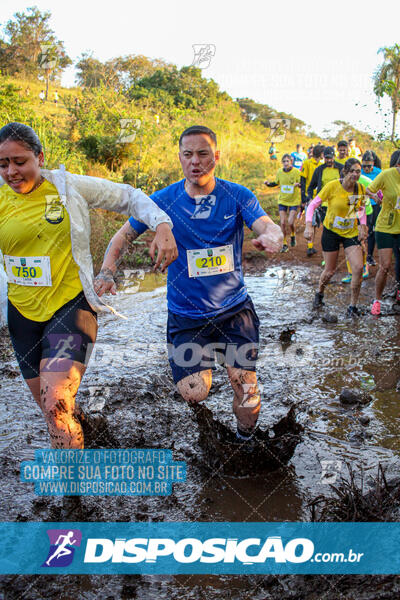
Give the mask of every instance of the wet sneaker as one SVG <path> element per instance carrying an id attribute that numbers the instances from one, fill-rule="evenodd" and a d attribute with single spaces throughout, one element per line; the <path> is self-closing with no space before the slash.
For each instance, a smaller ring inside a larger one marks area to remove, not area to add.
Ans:
<path id="1" fill-rule="evenodd" d="M 313 246 L 312 248 L 308 248 L 307 251 L 307 256 L 311 256 L 317 253 L 317 252 Z"/>
<path id="2" fill-rule="evenodd" d="M 256 444 L 253 433 L 249 436 L 244 435 L 238 430 L 236 433 L 236 437 L 235 444 L 239 445 L 241 451 L 249 453 L 253 452 L 254 449 Z"/>
<path id="3" fill-rule="evenodd" d="M 372 266 L 376 266 L 376 263 L 373 257 L 368 255 L 366 260 L 368 265 Z"/>
<path id="4" fill-rule="evenodd" d="M 342 283 L 346 284 L 351 282 L 352 280 L 352 276 L 353 275 L 349 274 L 345 277 L 341 279 Z"/>
<path id="5" fill-rule="evenodd" d="M 283 253 L 288 252 L 289 249 L 287 244 L 283 244 L 282 248 L 280 252 Z"/>
<path id="6" fill-rule="evenodd" d="M 293 247 L 297 246 L 296 245 L 296 238 L 295 236 L 291 236 L 290 246 Z"/>
<path id="7" fill-rule="evenodd" d="M 324 296 L 322 293 L 318 292 L 316 292 L 313 303 L 313 308 L 320 308 L 320 307 L 325 305 L 325 303 L 323 301 Z"/>
<path id="8" fill-rule="evenodd" d="M 392 298 L 397 299 L 398 292 L 400 288 L 400 284 L 396 283 L 392 289 L 386 293 L 385 293 L 383 297 Z"/>
<path id="9" fill-rule="evenodd" d="M 346 316 L 346 318 L 359 317 L 360 315 L 359 309 L 355 306 L 353 305 L 349 305 L 347 309 Z"/>
<path id="10" fill-rule="evenodd" d="M 381 302 L 377 300 L 375 300 L 372 306 L 371 310 L 371 314 L 377 316 L 379 316 L 381 313 Z"/>
<path id="11" fill-rule="evenodd" d="M 363 269 L 363 273 L 362 277 L 363 279 L 367 279 L 369 275 L 368 264 L 368 263 L 364 265 Z"/>

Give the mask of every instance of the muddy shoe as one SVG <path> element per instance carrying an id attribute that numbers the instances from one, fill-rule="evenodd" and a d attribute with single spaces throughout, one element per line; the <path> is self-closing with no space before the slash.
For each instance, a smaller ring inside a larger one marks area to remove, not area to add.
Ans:
<path id="1" fill-rule="evenodd" d="M 283 244 L 283 245 L 280 251 L 281 253 L 285 253 L 288 252 L 289 249 L 287 244 Z"/>
<path id="2" fill-rule="evenodd" d="M 346 312 L 346 318 L 350 318 L 357 317 L 361 316 L 359 310 L 356 306 L 352 305 L 349 305 Z"/>
<path id="3" fill-rule="evenodd" d="M 316 309 L 317 309 L 325 305 L 324 300 L 323 302 L 324 294 L 320 293 L 321 292 L 316 292 L 313 303 L 313 308 Z"/>
<path id="4" fill-rule="evenodd" d="M 313 248 L 308 248 L 307 251 L 307 257 L 310 257 L 314 255 L 315 253 L 316 255 L 316 250 L 312 247 Z"/>
<path id="5" fill-rule="evenodd" d="M 236 433 L 234 444 L 237 445 L 242 452 L 251 453 L 253 452 L 256 446 L 256 442 L 255 438 L 254 433 L 249 436 L 244 434 L 238 429 Z"/>

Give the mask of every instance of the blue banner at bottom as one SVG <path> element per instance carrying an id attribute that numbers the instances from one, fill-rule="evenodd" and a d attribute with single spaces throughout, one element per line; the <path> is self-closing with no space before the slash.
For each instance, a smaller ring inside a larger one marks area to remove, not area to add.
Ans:
<path id="1" fill-rule="evenodd" d="M 2 522 L 1 527 L 0 574 L 277 574 L 400 574 L 400 523 L 270 523 L 262 522 L 248 523 L 228 522 L 198 523 L 186 522 L 150 523 L 26 522 L 20 523 Z"/>

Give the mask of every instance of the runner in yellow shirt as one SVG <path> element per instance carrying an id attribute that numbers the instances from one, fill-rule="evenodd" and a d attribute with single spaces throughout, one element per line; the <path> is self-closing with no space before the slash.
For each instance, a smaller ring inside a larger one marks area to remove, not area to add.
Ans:
<path id="1" fill-rule="evenodd" d="M 356 141 L 354 138 L 350 138 L 352 139 L 349 139 L 349 157 L 357 158 L 360 161 L 363 153 L 361 149 L 356 145 Z"/>
<path id="2" fill-rule="evenodd" d="M 171 219 L 144 194 L 128 185 L 113 183 L 103 179 L 74 175 L 63 170 L 43 170 L 44 156 L 40 140 L 32 128 L 20 123 L 10 123 L 0 129 L 0 249 L 3 256 L 8 279 L 8 325 L 11 339 L 22 374 L 34 398 L 44 415 L 53 448 L 82 448 L 84 443 L 82 427 L 75 411 L 75 398 L 97 335 L 97 311 L 111 309 L 97 296 L 98 283 L 94 282 L 89 240 L 90 232 L 89 207 L 108 209 L 135 215 L 157 231 L 152 255 L 158 247 L 157 267 L 164 260 L 164 268 L 177 257 L 177 249 L 170 229 Z"/>
<path id="3" fill-rule="evenodd" d="M 272 187 L 280 186 L 280 192 L 278 198 L 278 204 L 280 219 L 280 224 L 284 237 L 281 252 L 288 252 L 288 247 L 287 240 L 290 234 L 290 243 L 291 247 L 296 247 L 295 226 L 295 220 L 301 203 L 300 186 L 300 171 L 293 167 L 293 162 L 292 157 L 288 154 L 284 154 L 282 158 L 282 168 L 278 170 L 276 177 L 276 181 L 272 182 L 264 181 L 265 185 Z"/>
<path id="4" fill-rule="evenodd" d="M 390 168 L 382 171 L 367 188 L 367 192 L 371 198 L 381 205 L 381 210 L 377 219 L 375 227 L 376 244 L 377 244 L 379 259 L 379 266 L 375 281 L 375 300 L 371 309 L 371 313 L 377 316 L 381 314 L 381 303 L 382 295 L 386 282 L 391 263 L 393 251 L 396 249 L 400 252 L 400 150 L 396 150 L 391 157 L 390 164 Z M 400 290 L 397 290 L 396 301 L 400 303 Z"/>
<path id="5" fill-rule="evenodd" d="M 349 157 L 349 146 L 347 141 L 343 140 L 342 140 L 338 142 L 337 146 L 336 159 L 335 157 L 336 162 L 341 163 L 343 166 Z"/>
<path id="6" fill-rule="evenodd" d="M 317 308 L 323 305 L 324 291 L 336 269 L 340 245 L 343 245 L 346 257 L 350 263 L 353 275 L 351 285 L 351 300 L 347 312 L 347 317 L 359 316 L 357 305 L 362 280 L 363 256 L 360 242 L 366 238 L 368 233 L 366 222 L 365 205 L 365 187 L 358 182 L 361 172 L 361 162 L 355 159 L 349 159 L 345 164 L 341 173 L 341 178 L 328 183 L 310 204 L 307 210 L 304 235 L 306 239 L 310 239 L 312 232 L 312 219 L 314 210 L 325 200 L 327 208 L 321 241 L 325 262 L 325 267 L 320 278 L 318 291 L 315 295 L 313 306 Z"/>

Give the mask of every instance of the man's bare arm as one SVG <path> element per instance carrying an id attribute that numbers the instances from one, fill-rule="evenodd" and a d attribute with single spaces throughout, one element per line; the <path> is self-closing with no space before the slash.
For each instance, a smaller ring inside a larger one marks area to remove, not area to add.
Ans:
<path id="1" fill-rule="evenodd" d="M 283 240 L 283 235 L 280 227 L 276 224 L 266 215 L 264 215 L 256 220 L 252 225 L 252 230 L 256 233 L 258 237 L 252 241 L 253 245 L 259 250 L 273 253 L 278 251 L 281 248 Z"/>

